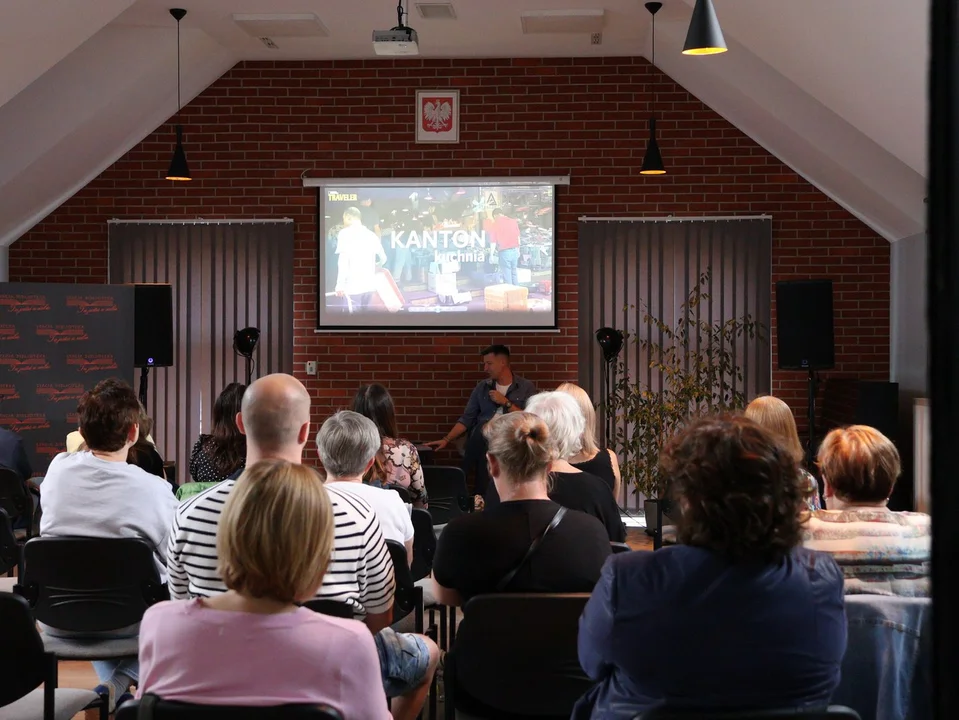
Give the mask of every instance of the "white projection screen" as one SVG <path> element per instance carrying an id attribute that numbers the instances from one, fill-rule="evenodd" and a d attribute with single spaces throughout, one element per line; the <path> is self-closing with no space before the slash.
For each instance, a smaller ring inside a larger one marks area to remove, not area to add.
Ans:
<path id="1" fill-rule="evenodd" d="M 539 178 L 458 179 L 454 178 L 305 180 L 318 188 L 318 330 L 366 329 L 375 330 L 474 330 L 478 329 L 523 330 L 556 328 L 555 271 L 556 186 L 568 184 L 568 177 Z"/>

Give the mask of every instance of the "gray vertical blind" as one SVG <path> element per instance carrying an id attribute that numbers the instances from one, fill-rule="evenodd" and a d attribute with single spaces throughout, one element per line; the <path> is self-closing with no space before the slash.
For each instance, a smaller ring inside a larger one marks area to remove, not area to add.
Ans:
<path id="1" fill-rule="evenodd" d="M 246 360 L 235 353 L 232 346 L 234 331 L 252 325 L 262 332 L 255 354 L 255 377 L 274 372 L 293 372 L 293 226 L 291 222 L 250 223 L 109 223 L 110 283 L 170 283 L 173 288 L 174 366 L 151 369 L 147 407 L 155 423 L 154 436 L 163 459 L 177 461 L 177 478 L 180 483 L 188 480 L 190 450 L 200 432 L 210 432 L 213 401 L 229 382 L 246 382 Z"/>
<path id="2" fill-rule="evenodd" d="M 749 314 L 766 328 L 765 340 L 743 340 L 731 348 L 735 360 L 743 370 L 743 384 L 736 387 L 750 398 L 771 391 L 771 357 L 768 339 L 771 301 L 771 222 L 768 218 L 718 219 L 697 220 L 586 220 L 579 223 L 579 381 L 599 407 L 600 436 L 605 430 L 604 388 L 602 384 L 603 358 L 594 334 L 599 327 L 614 327 L 633 337 L 661 342 L 660 332 L 642 320 L 647 311 L 674 327 L 680 308 L 702 273 L 712 270 L 707 290 L 712 300 L 696 309 L 697 319 L 715 323 Z M 633 378 L 640 378 L 652 391 L 661 387 L 661 377 L 651 369 L 638 344 L 629 340 L 620 356 Z M 628 507 L 638 507 L 641 500 L 624 485 L 624 497 L 618 499 Z"/>

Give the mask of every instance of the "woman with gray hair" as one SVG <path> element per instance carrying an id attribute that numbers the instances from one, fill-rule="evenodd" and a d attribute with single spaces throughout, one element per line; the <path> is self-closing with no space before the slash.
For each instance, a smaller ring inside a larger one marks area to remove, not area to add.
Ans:
<path id="1" fill-rule="evenodd" d="M 541 418 L 547 424 L 556 455 L 549 468 L 549 496 L 551 500 L 567 508 L 582 511 L 599 519 L 606 529 L 611 542 L 625 542 L 625 529 L 621 520 L 618 505 L 608 486 L 600 478 L 580 470 L 569 463 L 568 459 L 581 451 L 586 420 L 576 401 L 567 393 L 555 391 L 536 394 L 527 402 L 526 411 Z M 487 507 L 495 506 L 500 500 L 494 483 L 488 488 L 485 499 Z"/>

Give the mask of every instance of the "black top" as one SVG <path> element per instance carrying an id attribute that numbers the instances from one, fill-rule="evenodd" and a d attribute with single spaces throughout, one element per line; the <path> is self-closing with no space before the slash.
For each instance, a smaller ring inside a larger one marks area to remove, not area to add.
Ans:
<path id="1" fill-rule="evenodd" d="M 572 510 L 577 510 L 592 516 L 599 520 L 605 528 L 610 542 L 626 542 L 625 528 L 620 517 L 618 504 L 607 486 L 600 478 L 588 473 L 564 473 L 554 472 L 549 474 L 552 480 L 552 486 L 549 492 L 550 499 L 559 504 Z M 487 510 L 501 504 L 494 483 L 490 483 L 484 497 Z"/>
<path id="2" fill-rule="evenodd" d="M 145 471 L 166 480 L 162 458 L 156 449 L 152 444 L 147 443 L 142 446 L 137 446 L 129 452 L 129 462 L 139 467 Z"/>
<path id="3" fill-rule="evenodd" d="M 610 490 L 614 491 L 616 479 L 613 470 L 612 463 L 609 451 L 605 449 L 600 449 L 598 453 L 590 460 L 580 463 L 570 463 L 576 468 L 585 473 L 592 474 L 600 479 L 609 486 Z"/>
<path id="4" fill-rule="evenodd" d="M 464 603 L 475 595 L 495 592 L 501 579 L 521 562 L 534 539 L 540 535 L 560 508 L 557 503 L 547 500 L 523 500 L 500 503 L 481 512 L 457 516 L 449 521 L 438 540 L 433 565 L 434 578 L 441 586 L 458 591 Z M 534 553 L 514 577 L 505 592 L 591 592 L 611 549 L 604 529 L 595 519 L 576 511 L 568 511 L 558 526 L 551 530 Z"/>
<path id="5" fill-rule="evenodd" d="M 192 449 L 189 469 L 193 482 L 219 482 L 229 478 L 238 469 L 242 471 L 245 465 L 245 461 L 241 462 L 239 466 L 222 475 L 216 468 L 209 453 L 211 449 L 211 435 L 201 434 Z"/>

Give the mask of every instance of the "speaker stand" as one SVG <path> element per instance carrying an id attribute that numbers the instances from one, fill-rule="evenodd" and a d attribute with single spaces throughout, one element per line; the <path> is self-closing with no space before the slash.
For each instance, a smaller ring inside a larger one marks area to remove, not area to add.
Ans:
<path id="1" fill-rule="evenodd" d="M 141 372 L 139 386 L 139 401 L 145 410 L 147 406 L 148 380 L 149 368 L 145 366 L 141 368 Z"/>
<path id="2" fill-rule="evenodd" d="M 246 359 L 246 385 L 248 386 L 252 383 L 253 365 L 253 361 L 252 356 L 244 356 Z"/>
<path id="3" fill-rule="evenodd" d="M 602 376 L 601 381 L 603 385 L 604 399 L 603 398 L 605 421 L 605 445 L 607 448 L 611 445 L 613 430 L 613 416 L 611 412 L 611 395 L 612 391 L 611 382 L 611 371 L 612 363 L 604 361 L 601 374 Z"/>
<path id="4" fill-rule="evenodd" d="M 818 381 L 814 370 L 810 369 L 808 372 L 808 429 L 807 452 L 807 457 L 811 463 L 814 458 L 814 454 L 815 450 L 814 445 L 815 429 L 816 407 L 816 401 Z"/>

